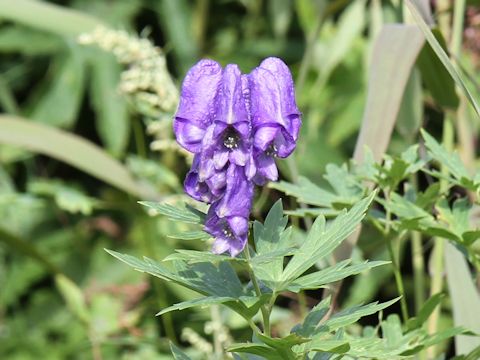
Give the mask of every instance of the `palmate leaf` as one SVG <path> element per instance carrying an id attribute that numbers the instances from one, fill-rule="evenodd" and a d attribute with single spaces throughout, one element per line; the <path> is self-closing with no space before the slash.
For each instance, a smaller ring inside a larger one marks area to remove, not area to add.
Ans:
<path id="1" fill-rule="evenodd" d="M 316 334 L 320 334 L 326 332 L 331 332 L 343 327 L 350 325 L 358 321 L 362 317 L 374 314 L 388 307 L 400 299 L 396 298 L 389 301 L 382 303 L 375 302 L 365 305 L 356 306 L 351 308 L 346 309 L 335 314 L 330 318 L 318 326 L 315 332 Z"/>
<path id="2" fill-rule="evenodd" d="M 152 210 L 157 214 L 161 214 L 166 216 L 170 219 L 176 221 L 180 221 L 188 223 L 199 224 L 203 224 L 205 217 L 204 213 L 186 204 L 182 204 L 181 206 L 174 206 L 166 203 L 162 203 L 147 201 L 141 201 L 140 204 L 145 206 Z"/>
<path id="3" fill-rule="evenodd" d="M 252 266 L 255 273 L 262 281 L 271 283 L 279 280 L 283 269 L 283 257 L 292 253 L 291 245 L 289 243 L 291 234 L 291 230 L 284 230 L 287 224 L 288 218 L 283 215 L 283 209 L 281 199 L 272 206 L 263 224 L 255 220 L 253 227 L 254 229 L 254 238 L 256 253 L 257 254 L 252 260 Z M 267 266 L 266 262 L 270 263 Z"/>
<path id="4" fill-rule="evenodd" d="M 332 203 L 338 200 L 337 196 L 333 193 L 319 187 L 304 177 L 300 177 L 297 185 L 283 181 L 271 183 L 267 186 L 280 191 L 286 194 L 294 197 L 303 203 L 324 207 L 332 207 Z"/>
<path id="5" fill-rule="evenodd" d="M 220 262 L 217 267 L 211 262 L 195 263 L 190 265 L 180 260 L 174 260 L 170 262 L 174 269 L 171 269 L 163 265 L 148 258 L 141 260 L 135 257 L 110 250 L 106 250 L 108 253 L 139 271 L 147 273 L 167 281 L 171 281 L 189 289 L 193 290 L 215 301 L 221 302 L 244 317 L 251 318 L 258 310 L 261 305 L 269 297 L 268 293 L 260 298 L 253 296 L 253 292 L 245 290 L 231 265 L 227 262 Z M 191 307 L 189 304 L 177 304 L 177 306 L 182 306 Z M 202 300 L 198 299 L 193 301 L 193 304 Z M 175 310 L 175 308 L 169 310 Z"/>
<path id="6" fill-rule="evenodd" d="M 362 272 L 378 266 L 389 264 L 389 261 L 380 261 L 366 262 L 349 266 L 350 260 L 344 260 L 331 267 L 300 277 L 287 286 L 289 291 L 296 292 L 309 289 L 317 289 L 345 278 Z"/>
<path id="7" fill-rule="evenodd" d="M 444 148 L 430 135 L 422 129 L 421 132 L 430 155 L 439 163 L 446 168 L 453 178 L 449 180 L 458 185 L 474 191 L 480 186 L 480 182 L 470 174 L 457 153 L 450 153 Z M 433 172 L 431 173 L 441 178 L 444 175 L 437 172 Z"/>
<path id="8" fill-rule="evenodd" d="M 224 261 L 238 262 L 245 263 L 247 259 L 240 257 L 233 257 L 225 255 L 220 255 L 205 251 L 201 251 L 180 249 L 175 249 L 176 253 L 174 253 L 166 257 L 163 261 L 167 261 L 180 260 L 184 261 L 188 263 L 200 263 L 207 262 L 218 263 Z"/>
<path id="9" fill-rule="evenodd" d="M 262 344 L 254 343 L 237 343 L 239 344 L 234 344 L 228 347 L 227 351 L 235 353 L 243 353 L 256 355 L 260 356 L 265 359 L 270 360 L 283 360 L 286 358 L 281 354 L 276 351 L 270 347 Z"/>
<path id="10" fill-rule="evenodd" d="M 159 316 L 172 311 L 178 310 L 182 310 L 194 307 L 205 307 L 216 304 L 220 304 L 225 303 L 229 301 L 237 301 L 237 299 L 230 297 L 207 296 L 209 297 L 203 297 L 196 299 L 179 303 L 173 305 L 163 309 L 155 315 Z"/>
<path id="11" fill-rule="evenodd" d="M 354 231 L 364 217 L 366 212 L 376 193 L 374 191 L 370 196 L 357 203 L 347 212 L 345 211 L 334 220 L 326 227 L 324 216 L 317 218 L 302 246 L 297 250 L 284 270 L 281 278 L 284 283 L 285 287 L 301 275 L 318 261 L 327 256 L 343 241 Z"/>
<path id="12" fill-rule="evenodd" d="M 331 303 L 331 297 L 329 296 L 312 308 L 305 318 L 302 324 L 296 325 L 292 330 L 292 332 L 304 337 L 309 337 L 313 335 L 319 323 L 329 311 Z"/>

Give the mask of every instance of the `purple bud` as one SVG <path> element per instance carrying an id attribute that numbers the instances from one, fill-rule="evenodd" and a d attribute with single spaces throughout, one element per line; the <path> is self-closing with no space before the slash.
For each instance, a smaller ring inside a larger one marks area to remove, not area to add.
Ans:
<path id="1" fill-rule="evenodd" d="M 207 219 L 205 225 L 205 231 L 216 238 L 213 248 L 214 253 L 221 253 L 228 250 L 233 257 L 242 251 L 247 241 L 248 227 L 248 220 L 251 208 L 253 196 L 253 184 L 245 176 L 244 169 L 231 164 L 227 171 L 226 187 L 225 192 L 222 198 L 212 204 L 207 215 Z"/>

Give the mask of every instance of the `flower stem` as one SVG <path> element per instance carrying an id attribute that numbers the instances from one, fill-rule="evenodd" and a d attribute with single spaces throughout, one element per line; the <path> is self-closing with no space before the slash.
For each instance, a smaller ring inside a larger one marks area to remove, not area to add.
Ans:
<path id="1" fill-rule="evenodd" d="M 401 297 L 400 301 L 402 316 L 405 323 L 408 319 L 408 308 L 405 293 L 404 286 L 399 263 L 393 247 L 393 243 L 390 237 L 391 221 L 391 213 L 388 207 L 386 210 L 386 227 L 385 231 L 386 235 L 386 243 L 390 258 L 391 258 L 394 276 L 398 293 Z M 390 197 L 390 192 L 385 191 L 385 198 L 388 203 Z M 394 239 L 398 242 L 400 242 L 403 234 L 400 234 Z"/>
<path id="2" fill-rule="evenodd" d="M 262 294 L 260 287 L 251 266 L 251 258 L 248 243 L 245 248 L 245 255 L 248 262 L 248 270 L 253 286 L 258 297 L 261 298 Z M 270 320 L 270 311 L 263 304 L 260 309 L 262 314 L 263 324 L 263 330 L 265 335 L 271 337 Z"/>

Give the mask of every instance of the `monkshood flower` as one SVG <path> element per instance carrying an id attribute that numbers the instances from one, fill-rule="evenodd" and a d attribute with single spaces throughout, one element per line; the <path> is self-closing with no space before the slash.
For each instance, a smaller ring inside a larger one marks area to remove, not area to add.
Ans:
<path id="1" fill-rule="evenodd" d="M 295 101 L 294 85 L 290 71 L 284 62 L 280 59 L 271 57 L 266 59 L 249 75 L 250 107 L 253 135 L 254 157 L 256 161 L 257 174 L 254 180 L 257 184 L 262 185 L 268 180 L 274 181 L 278 180 L 278 172 L 274 161 L 274 157 L 287 158 L 295 148 L 301 123 L 300 114 Z"/>
<path id="2" fill-rule="evenodd" d="M 192 166 L 186 177 L 184 184 L 185 192 L 193 198 L 206 203 L 210 203 L 221 198 L 225 191 L 226 183 L 226 171 L 222 169 L 218 170 L 214 168 L 212 160 L 204 158 L 203 154 L 195 154 Z M 199 165 L 203 162 L 203 166 Z"/>
<path id="3" fill-rule="evenodd" d="M 247 241 L 249 216 L 253 199 L 254 183 L 261 185 L 268 180 L 277 180 L 278 173 L 274 157 L 285 158 L 294 151 L 301 123 L 300 114 L 295 102 L 293 81 L 287 66 L 278 58 L 267 58 L 250 75 L 242 75 L 237 65 L 227 65 L 224 70 L 217 62 L 210 60 L 202 60 L 190 69 L 183 83 L 179 106 L 174 121 L 174 130 L 178 143 L 187 150 L 195 154 L 192 166 L 184 182 L 185 191 L 194 199 L 211 204 L 205 223 L 205 230 L 215 238 L 212 250 L 215 254 L 228 251 L 234 257 L 243 250 Z"/>
<path id="4" fill-rule="evenodd" d="M 224 196 L 218 201 L 213 203 L 208 212 L 205 224 L 205 231 L 215 237 L 215 241 L 212 248 L 213 252 L 219 254 L 228 251 L 233 256 L 238 255 L 244 248 L 247 242 L 248 228 L 248 221 L 253 198 L 253 183 L 247 179 L 242 168 L 231 163 L 227 171 L 227 184 Z"/>

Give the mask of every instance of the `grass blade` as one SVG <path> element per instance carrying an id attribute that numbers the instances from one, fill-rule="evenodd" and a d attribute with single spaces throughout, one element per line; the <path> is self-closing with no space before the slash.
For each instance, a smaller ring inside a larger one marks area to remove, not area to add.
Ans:
<path id="1" fill-rule="evenodd" d="M 17 117 L 5 115 L 0 115 L 0 144 L 6 144 L 20 147 L 32 151 L 47 155 L 62 161 L 129 193 L 145 198 L 152 198 L 153 195 L 149 189 L 137 183 L 123 165 L 106 153 L 101 148 L 78 136 L 40 124 L 27 121 Z"/>

